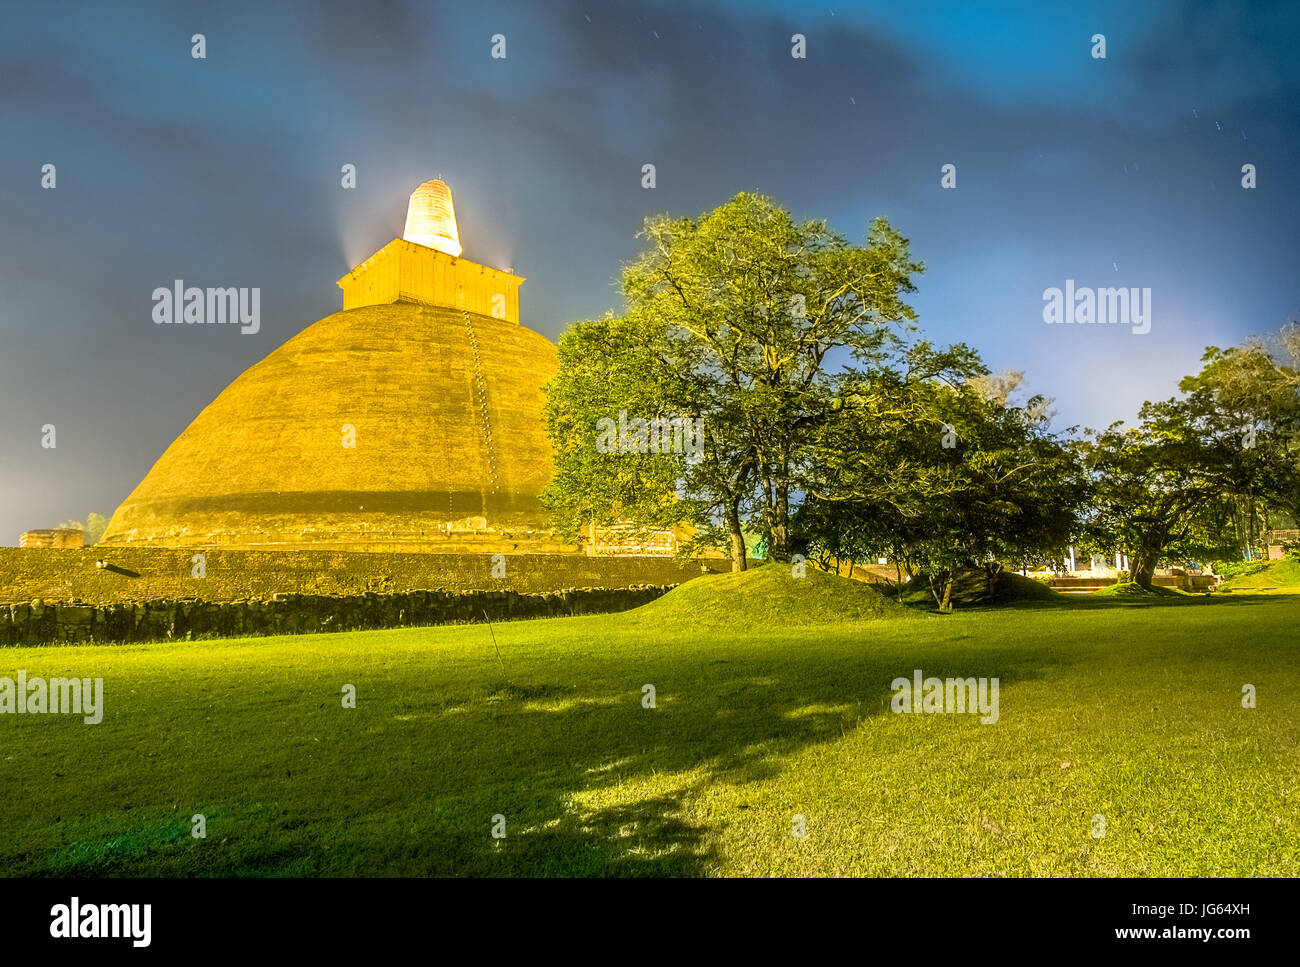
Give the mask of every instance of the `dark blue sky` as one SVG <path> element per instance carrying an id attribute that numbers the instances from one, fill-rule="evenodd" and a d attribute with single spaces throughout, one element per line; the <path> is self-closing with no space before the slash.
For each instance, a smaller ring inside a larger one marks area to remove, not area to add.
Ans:
<path id="1" fill-rule="evenodd" d="M 9 8 L 0 42 L 0 460 L 0 543 L 15 543 L 20 530 L 112 511 L 189 421 L 248 365 L 341 304 L 336 278 L 402 231 L 406 197 L 419 182 L 439 175 L 453 187 L 465 257 L 527 276 L 520 298 L 525 324 L 555 339 L 569 322 L 619 306 L 614 282 L 645 214 L 703 212 L 743 189 L 767 192 L 800 217 L 826 217 L 839 232 L 860 240 L 872 215 L 888 215 L 928 266 L 913 301 L 927 336 L 976 345 L 993 367 L 1026 370 L 1029 389 L 1055 398 L 1059 426 L 1132 418 L 1143 399 L 1168 396 L 1208 344 L 1229 345 L 1300 315 L 1300 57 L 1300 3 L 940 3 L 557 3 L 45 4 Z M 230 327 L 154 326 L 150 293 L 178 278 L 192 285 L 261 287 L 263 329 L 254 337 Z M 1138 286 L 1152 289 L 1152 330 L 1044 325 L 1042 291 L 1072 278 L 1081 286 Z M 358 165 L 358 189 L 339 188 L 341 164 Z M 940 189 L 942 164 L 957 165 L 958 189 Z M 58 449 L 40 448 L 40 427 L 57 425 Z M 1242 164 L 1258 166 L 1258 188 L 1240 188 Z M 206 34 L 207 60 L 190 58 L 192 34 Z M 794 32 L 807 35 L 807 59 L 789 56 Z M 490 58 L 492 34 L 507 36 L 507 59 Z M 44 163 L 57 165 L 57 189 L 39 187 Z M 657 165 L 657 188 L 641 189 L 641 165 Z M 1090 57 L 1092 34 L 1106 35 L 1107 59 Z"/>

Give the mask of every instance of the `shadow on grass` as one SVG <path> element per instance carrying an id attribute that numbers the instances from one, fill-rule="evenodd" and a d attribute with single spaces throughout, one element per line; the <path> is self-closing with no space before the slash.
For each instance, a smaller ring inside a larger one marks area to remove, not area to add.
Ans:
<path id="1" fill-rule="evenodd" d="M 862 641 L 870 626 L 850 632 L 790 628 L 760 650 L 693 640 L 691 630 L 672 629 L 680 648 L 645 648 L 653 630 L 627 629 L 627 655 L 609 650 L 557 660 L 555 653 L 510 659 L 510 678 L 503 682 L 495 662 L 446 682 L 407 667 L 370 681 L 357 711 L 344 713 L 319 698 L 310 672 L 283 683 L 284 699 L 236 708 L 220 722 L 177 717 L 166 724 L 172 740 L 146 763 L 126 756 L 98 761 L 106 785 L 131 789 L 133 814 L 104 816 L 95 785 L 23 805 L 31 834 L 11 875 L 285 875 L 668 876 L 705 874 L 722 866 L 712 827 L 692 808 L 699 793 L 720 784 L 740 786 L 780 774 L 787 755 L 840 737 L 889 713 L 892 680 L 920 667 L 928 677 L 998 677 L 1004 687 L 1041 676 L 1045 667 L 1071 660 L 1038 644 L 967 647 L 941 630 L 937 642 L 911 624 L 903 643 L 882 651 Z M 76 826 L 73 848 L 38 843 L 42 811 L 65 816 Z M 159 728 L 164 714 L 147 701 L 131 721 L 117 719 L 128 744 Z M 189 805 L 209 803 L 208 841 L 198 847 L 188 838 Z M 656 686 L 657 708 L 642 707 L 643 684 Z M 506 838 L 491 838 L 494 816 L 505 816 Z M 136 823 L 154 829 L 146 842 L 131 834 Z M 211 696 L 190 695 L 191 705 L 204 705 Z M 0 860 L 18 858 L 0 845 Z"/>
<path id="2" fill-rule="evenodd" d="M 528 828 L 475 850 L 476 855 L 436 863 L 435 870 L 442 875 L 476 874 L 506 876 L 700 876 L 720 864 L 707 839 L 708 829 L 686 819 L 685 790 L 589 810 L 567 810 L 552 822 Z"/>

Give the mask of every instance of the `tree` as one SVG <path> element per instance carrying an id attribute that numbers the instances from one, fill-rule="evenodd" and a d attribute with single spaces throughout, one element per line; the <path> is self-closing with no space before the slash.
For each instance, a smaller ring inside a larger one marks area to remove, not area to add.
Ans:
<path id="1" fill-rule="evenodd" d="M 1260 339 L 1226 351 L 1211 346 L 1204 352 L 1202 372 L 1181 380 L 1182 397 L 1143 404 L 1139 425 L 1125 429 L 1120 422 L 1093 436 L 1087 460 L 1098 488 L 1090 529 L 1098 540 L 1128 554 L 1133 581 L 1149 589 L 1155 569 L 1162 561 L 1184 556 L 1217 555 L 1229 544 L 1248 555 L 1253 552 L 1270 503 L 1294 516 L 1300 506 L 1300 326 L 1292 324 L 1283 329 L 1272 346 Z"/>
<path id="2" fill-rule="evenodd" d="M 85 522 L 74 520 L 67 520 L 57 525 L 61 529 L 71 529 L 83 531 L 84 546 L 91 546 L 97 544 L 102 537 L 109 522 L 104 516 L 90 511 Z"/>
<path id="3" fill-rule="evenodd" d="M 648 420 L 678 414 L 703 421 L 705 441 L 699 462 L 682 469 L 680 491 L 703 519 L 715 523 L 727 536 L 735 570 L 745 568 L 745 521 L 754 517 L 771 558 L 788 561 L 791 551 L 790 518 L 802 490 L 813 439 L 831 411 L 833 391 L 825 366 L 827 353 L 840 352 L 859 360 L 875 359 L 892 338 L 892 326 L 915 318 L 900 296 L 914 290 L 910 277 L 924 267 L 910 260 L 907 241 L 881 218 L 872 223 L 865 247 L 852 245 L 818 221 L 799 222 L 765 196 L 744 193 L 699 218 L 650 217 L 640 235 L 648 246 L 623 272 L 624 317 L 576 325 L 571 354 L 564 351 L 548 405 L 560 484 L 547 499 L 562 517 L 581 513 L 607 514 L 628 506 L 626 490 L 614 493 L 594 477 L 614 469 L 576 451 L 582 437 L 573 431 L 594 416 L 594 405 L 608 408 L 610 416 L 625 408 Z M 597 405 L 578 399 L 595 373 Z M 600 345 L 600 332 L 622 340 L 617 348 Z M 664 480 L 648 481 L 652 490 Z"/>
<path id="4" fill-rule="evenodd" d="M 1098 490 L 1089 529 L 1097 541 L 1126 552 L 1135 584 L 1149 588 L 1158 563 L 1184 556 L 1217 556 L 1231 546 L 1239 554 L 1251 555 L 1272 507 L 1294 519 L 1300 511 L 1300 326 L 1292 322 L 1270 341 L 1255 338 L 1229 350 L 1206 347 L 1201 372 L 1180 381 L 1181 396 L 1142 406 L 1137 426 L 1112 425 L 1102 433 L 1091 433 L 1088 460 Z"/>
<path id="5" fill-rule="evenodd" d="M 670 384 L 656 384 L 646 376 L 662 368 L 656 356 L 672 347 L 650 344 L 623 319 L 610 316 L 572 326 L 559 341 L 559 370 L 548 387 L 544 412 L 555 456 L 555 475 L 541 498 L 560 532 L 574 538 L 584 525 L 596 526 L 627 522 L 642 526 L 665 527 L 680 523 L 706 523 L 697 504 L 676 500 L 677 484 L 685 469 L 683 454 L 652 453 L 647 439 L 645 449 L 600 446 L 600 429 L 604 420 L 618 422 L 620 415 L 673 412 L 676 419 L 690 418 L 689 404 Z"/>
<path id="6" fill-rule="evenodd" d="M 1095 496 L 1088 528 L 1103 546 L 1111 546 L 1128 555 L 1132 581 L 1150 590 L 1155 568 L 1172 554 L 1188 554 L 1202 546 L 1206 524 L 1223 497 L 1246 485 L 1253 469 L 1249 453 L 1242 448 L 1236 426 L 1229 432 L 1207 393 L 1194 393 L 1186 398 L 1144 403 L 1138 425 L 1126 428 L 1121 421 L 1100 432 L 1090 431 L 1091 441 L 1087 449 L 1087 463 L 1095 481 Z"/>
<path id="7" fill-rule="evenodd" d="M 1074 450 L 1048 431 L 1045 400 L 1035 396 L 1022 406 L 1012 405 L 972 349 L 961 344 L 940 352 L 921 342 L 905 352 L 900 366 L 877 366 L 870 371 L 845 374 L 839 381 L 838 418 L 824 424 L 818 439 L 815 484 L 798 520 L 812 547 L 864 557 L 887 556 L 905 565 L 910 573 L 926 573 L 940 608 L 949 611 L 953 576 L 960 570 L 981 567 L 992 585 L 1004 564 L 1056 558 L 1070 537 L 1086 487 Z"/>
<path id="8" fill-rule="evenodd" d="M 1184 378 L 1179 389 L 1190 394 L 1205 394 L 1218 417 L 1223 431 L 1239 433 L 1243 449 L 1254 451 L 1255 472 L 1247 477 L 1243 491 L 1228 496 L 1237 547 L 1248 551 L 1256 542 L 1261 525 L 1267 526 L 1270 510 L 1292 520 L 1300 517 L 1300 325 L 1292 321 L 1270 340 L 1255 338 L 1229 350 L 1207 347 L 1200 374 Z"/>

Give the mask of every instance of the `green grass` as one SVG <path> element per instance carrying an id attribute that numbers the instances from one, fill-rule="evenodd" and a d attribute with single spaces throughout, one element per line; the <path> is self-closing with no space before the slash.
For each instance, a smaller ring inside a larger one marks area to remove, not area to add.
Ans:
<path id="1" fill-rule="evenodd" d="M 742 581 L 727 595 L 696 581 L 639 612 L 497 625 L 473 626 L 143 646 L 10 649 L 0 652 L 0 674 L 102 676 L 107 690 L 105 722 L 91 727 L 70 716 L 0 715 L 0 871 L 8 875 L 805 875 L 1294 876 L 1300 873 L 1300 635 L 1300 596 L 1266 596 L 1074 602 L 901 617 L 886 608 L 840 624 L 813 623 L 769 622 Z M 1001 681 L 999 722 L 982 726 L 973 715 L 892 715 L 890 682 L 918 668 L 932 676 L 997 676 Z M 758 571 L 769 598 L 803 594 Z M 339 689 L 354 683 L 359 707 L 342 709 Z M 1245 683 L 1258 688 L 1258 709 L 1240 707 Z M 207 839 L 189 836 L 194 813 L 207 817 Z M 489 837 L 493 814 L 506 816 L 507 838 Z M 657 689 L 657 709 L 642 708 L 642 685 Z M 808 838 L 791 836 L 793 815 L 806 816 Z M 1105 838 L 1091 836 L 1093 815 L 1105 816 Z"/>
<path id="2" fill-rule="evenodd" d="M 1278 561 L 1273 562 L 1258 572 L 1241 575 L 1225 582 L 1221 589 L 1233 592 L 1261 591 L 1291 593 L 1300 593 L 1300 558 L 1289 556 Z"/>

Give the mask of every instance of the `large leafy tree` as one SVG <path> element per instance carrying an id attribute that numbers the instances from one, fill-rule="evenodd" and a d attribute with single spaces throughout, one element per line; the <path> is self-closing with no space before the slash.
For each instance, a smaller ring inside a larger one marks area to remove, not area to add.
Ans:
<path id="1" fill-rule="evenodd" d="M 902 298 L 923 266 L 911 260 L 907 241 L 882 218 L 872 223 L 865 245 L 853 245 L 819 221 L 798 222 L 767 197 L 744 193 L 699 218 L 658 216 L 647 219 L 641 234 L 647 247 L 623 272 L 624 317 L 578 324 L 561 344 L 561 369 L 550 389 L 548 416 L 557 448 L 557 482 L 547 500 L 559 516 L 615 514 L 635 504 L 632 491 L 654 504 L 666 480 L 653 474 L 616 492 L 598 478 L 614 468 L 578 451 L 597 408 L 610 417 L 625 409 L 645 418 L 679 414 L 703 420 L 706 440 L 699 463 L 678 468 L 679 489 L 702 521 L 714 521 L 727 535 L 735 569 L 744 569 L 744 523 L 752 517 L 762 534 L 769 557 L 785 561 L 791 554 L 790 518 L 804 487 L 814 439 L 831 414 L 835 394 L 827 369 L 828 353 L 861 360 L 877 359 L 894 338 L 894 327 L 915 317 Z M 583 399 L 596 373 L 599 392 L 595 401 Z"/>
<path id="2" fill-rule="evenodd" d="M 922 342 L 905 352 L 900 366 L 877 366 L 867 371 L 846 374 L 839 380 L 838 417 L 824 424 L 818 439 L 815 483 L 798 522 L 812 549 L 870 557 L 887 556 L 928 577 L 941 608 L 948 609 L 953 578 L 960 570 L 982 567 L 992 583 L 1002 566 L 1057 559 L 1071 535 L 1087 488 L 1074 451 L 1048 430 L 1045 402 L 1040 396 L 1014 406 L 1007 398 L 1016 381 L 990 377 L 975 352 L 962 344 L 939 352 Z"/>
<path id="3" fill-rule="evenodd" d="M 654 373 L 664 368 L 661 354 L 672 347 L 648 342 L 624 319 L 611 316 L 573 326 L 559 340 L 559 374 L 548 387 L 545 411 L 555 457 L 555 475 L 542 497 L 560 531 L 574 537 L 584 525 L 594 527 L 624 522 L 645 527 L 666 527 L 681 523 L 707 523 L 696 503 L 677 500 L 677 483 L 685 469 L 681 454 L 613 451 L 598 446 L 600 420 L 617 420 L 621 414 L 672 413 L 675 418 L 691 418 L 690 404 L 676 392 L 676 386 L 653 383 Z"/>
<path id="4" fill-rule="evenodd" d="M 1150 589 L 1155 568 L 1165 559 L 1196 554 L 1204 548 L 1206 532 L 1226 495 L 1247 485 L 1255 466 L 1248 450 L 1243 449 L 1238 426 L 1227 427 L 1207 395 L 1198 393 L 1185 398 L 1145 403 L 1136 426 L 1114 423 L 1104 431 L 1092 433 L 1086 459 L 1096 487 L 1088 528 L 1098 542 L 1127 554 L 1132 581 L 1144 588 Z"/>
<path id="5" fill-rule="evenodd" d="M 1093 436 L 1088 458 L 1098 491 L 1090 526 L 1096 540 L 1128 554 L 1133 581 L 1149 588 L 1154 570 L 1162 561 L 1220 553 L 1228 545 L 1248 554 L 1257 542 L 1265 508 L 1271 505 L 1294 517 L 1300 502 L 1300 327 L 1285 327 L 1273 347 L 1259 339 L 1226 351 L 1213 347 L 1206 350 L 1202 371 L 1181 381 L 1182 396 L 1143 405 L 1137 426 L 1115 425 Z"/>
<path id="6" fill-rule="evenodd" d="M 1300 324 L 1292 322 L 1270 339 L 1253 338 L 1241 346 L 1223 350 L 1210 346 L 1204 354 L 1202 372 L 1185 378 L 1179 385 L 1185 393 L 1207 397 L 1209 409 L 1215 414 L 1218 432 L 1238 434 L 1247 453 L 1241 456 L 1251 472 L 1243 475 L 1237 490 L 1226 496 L 1238 548 L 1248 548 L 1254 543 L 1260 525 L 1279 515 L 1288 523 L 1300 517 Z"/>

